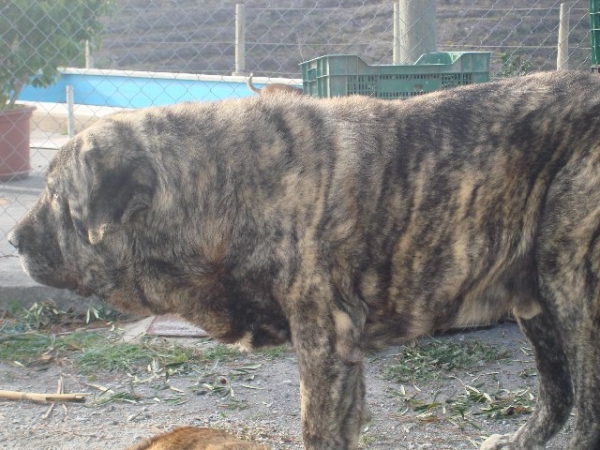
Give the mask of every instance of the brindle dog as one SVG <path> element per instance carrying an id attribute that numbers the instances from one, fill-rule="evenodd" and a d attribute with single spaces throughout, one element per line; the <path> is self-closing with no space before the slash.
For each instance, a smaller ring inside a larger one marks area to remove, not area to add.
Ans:
<path id="1" fill-rule="evenodd" d="M 357 449 L 361 423 L 367 418 L 363 364 L 365 349 L 404 341 L 442 329 L 494 320 L 512 310 L 535 351 L 539 384 L 537 407 L 526 423 L 513 436 L 494 436 L 484 443 L 482 449 L 541 450 L 577 407 L 570 450 L 600 449 L 600 77 L 574 72 L 539 74 L 444 91 L 404 101 L 386 101 L 363 97 L 322 100 L 293 95 L 262 96 L 241 100 L 145 109 L 116 115 L 98 122 L 63 146 L 48 170 L 46 190 L 10 236 L 26 271 L 40 283 L 96 295 L 119 308 L 158 313 L 177 312 L 204 328 L 215 338 L 248 348 L 291 341 L 297 354 L 301 383 L 301 414 L 305 447 L 311 450 Z"/>

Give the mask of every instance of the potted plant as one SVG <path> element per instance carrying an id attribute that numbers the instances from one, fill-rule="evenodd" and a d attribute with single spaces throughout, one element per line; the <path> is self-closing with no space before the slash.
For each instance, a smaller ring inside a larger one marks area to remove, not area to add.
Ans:
<path id="1" fill-rule="evenodd" d="M 20 105 L 16 102 L 23 87 L 29 85 L 44 87 L 53 84 L 59 75 L 59 68 L 82 58 L 86 41 L 92 42 L 102 28 L 100 17 L 109 12 L 115 0 L 7 0 L 0 3 L 0 180 L 5 180 L 26 177 L 29 172 L 29 121 L 34 108 Z"/>

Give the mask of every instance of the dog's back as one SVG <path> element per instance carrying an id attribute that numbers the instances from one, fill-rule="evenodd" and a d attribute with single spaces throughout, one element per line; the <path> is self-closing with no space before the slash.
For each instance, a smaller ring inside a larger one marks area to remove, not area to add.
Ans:
<path id="1" fill-rule="evenodd" d="M 268 446 L 259 444 L 243 441 L 221 430 L 207 428 L 185 427 L 180 427 L 170 432 L 152 437 L 130 447 L 126 450 L 269 450 Z"/>
<path id="2" fill-rule="evenodd" d="M 286 93 L 298 95 L 302 95 L 303 93 L 302 89 L 292 86 L 281 83 L 275 83 L 267 85 L 260 89 L 255 87 L 252 82 L 253 75 L 251 73 L 247 81 L 247 86 L 251 91 L 261 95 L 271 95 L 275 94 Z"/>

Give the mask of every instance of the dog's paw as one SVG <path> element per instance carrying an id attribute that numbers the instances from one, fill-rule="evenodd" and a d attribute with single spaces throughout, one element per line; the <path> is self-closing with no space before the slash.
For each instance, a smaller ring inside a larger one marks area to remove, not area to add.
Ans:
<path id="1" fill-rule="evenodd" d="M 514 435 L 510 434 L 500 435 L 496 434 L 491 436 L 484 441 L 479 450 L 545 450 L 543 445 L 528 443 L 526 444 L 521 442 L 519 438 L 519 432 Z"/>
<path id="2" fill-rule="evenodd" d="M 479 450 L 499 450 L 504 449 L 509 450 L 513 448 L 510 446 L 510 442 L 511 434 L 502 435 L 494 434 L 485 440 Z"/>

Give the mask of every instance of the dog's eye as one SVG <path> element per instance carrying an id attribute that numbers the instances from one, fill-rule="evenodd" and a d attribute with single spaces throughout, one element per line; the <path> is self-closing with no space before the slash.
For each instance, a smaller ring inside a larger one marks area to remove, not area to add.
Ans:
<path id="1" fill-rule="evenodd" d="M 52 202 L 61 210 L 63 210 L 64 209 L 66 204 L 66 200 L 64 196 L 62 196 L 59 192 L 55 191 L 51 191 L 50 193 Z"/>
<path id="2" fill-rule="evenodd" d="M 60 194 L 55 190 L 49 187 L 48 188 L 48 192 L 51 199 L 56 200 L 60 199 Z"/>

